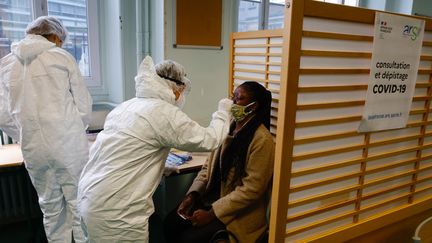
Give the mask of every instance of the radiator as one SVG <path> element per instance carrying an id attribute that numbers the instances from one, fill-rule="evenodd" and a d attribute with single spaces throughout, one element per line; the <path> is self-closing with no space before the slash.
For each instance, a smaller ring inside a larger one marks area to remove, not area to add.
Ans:
<path id="1" fill-rule="evenodd" d="M 0 226 L 22 221 L 29 221 L 42 215 L 38 203 L 37 195 L 35 190 L 33 187 L 24 165 L 17 167 L 0 168 Z"/>

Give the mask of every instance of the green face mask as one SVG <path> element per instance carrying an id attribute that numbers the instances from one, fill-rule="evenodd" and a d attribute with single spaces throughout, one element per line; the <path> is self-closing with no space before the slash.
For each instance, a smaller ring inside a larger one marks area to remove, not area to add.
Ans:
<path id="1" fill-rule="evenodd" d="M 233 117 L 236 122 L 239 122 L 243 120 L 250 114 L 254 111 L 252 110 L 251 110 L 247 112 L 245 110 L 250 106 L 254 104 L 256 102 L 253 102 L 245 106 L 234 104 L 232 104 L 231 111 Z"/>

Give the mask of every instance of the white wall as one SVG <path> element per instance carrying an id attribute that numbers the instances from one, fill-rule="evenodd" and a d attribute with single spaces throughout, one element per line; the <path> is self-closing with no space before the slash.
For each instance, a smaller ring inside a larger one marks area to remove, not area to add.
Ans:
<path id="1" fill-rule="evenodd" d="M 122 54 L 121 58 L 123 59 L 123 78 L 122 80 L 124 84 L 124 101 L 135 97 L 135 83 L 134 78 L 137 73 L 137 62 L 136 57 L 137 51 L 136 44 L 137 38 L 136 19 L 136 0 L 120 0 L 120 10 L 122 21 L 121 35 L 122 45 Z"/>
<path id="2" fill-rule="evenodd" d="M 150 3 L 150 47 L 151 55 L 155 63 L 163 61 L 164 57 L 164 18 L 159 16 L 164 16 L 164 1 L 158 0 L 151 0 Z"/>
<path id="3" fill-rule="evenodd" d="M 414 0 L 413 4 L 412 13 L 413 14 L 418 14 L 420 15 L 432 17 L 432 1 L 430 0 Z"/>
<path id="4" fill-rule="evenodd" d="M 386 0 L 360 0 L 359 2 L 359 6 L 362 7 L 370 9 L 379 10 L 385 10 L 386 4 Z"/>
<path id="5" fill-rule="evenodd" d="M 227 97 L 228 83 L 229 57 L 229 36 L 233 29 L 235 15 L 234 12 L 236 1 L 230 0 L 223 0 L 223 13 L 222 40 L 223 50 L 187 49 L 173 48 L 173 27 L 174 22 L 173 18 L 174 14 L 173 4 L 173 0 L 165 0 L 165 59 L 171 59 L 180 63 L 185 67 L 188 77 L 192 83 L 192 90 L 186 100 L 186 104 L 184 110 L 191 118 L 203 125 L 207 125 L 211 118 L 211 115 L 217 108 L 218 101 L 222 98 Z"/>
<path id="6" fill-rule="evenodd" d="M 100 20 L 99 22 L 101 27 L 100 34 L 101 47 L 100 51 L 101 59 L 101 75 L 102 81 L 106 87 L 108 92 L 108 101 L 116 103 L 121 103 L 124 99 L 124 88 L 122 62 L 121 36 L 119 16 L 120 16 L 119 0 L 112 0 L 108 1 L 99 1 L 100 5 Z"/>
<path id="7" fill-rule="evenodd" d="M 387 1 L 386 4 L 386 11 L 401 13 L 410 15 L 411 13 L 412 8 L 413 4 L 413 0 L 405 0 L 401 1 Z"/>
<path id="8" fill-rule="evenodd" d="M 418 14 L 432 17 L 432 0 L 359 0 L 359 6 L 361 7 L 378 10 L 382 10 L 386 11 L 406 14 L 410 15 L 411 14 Z"/>

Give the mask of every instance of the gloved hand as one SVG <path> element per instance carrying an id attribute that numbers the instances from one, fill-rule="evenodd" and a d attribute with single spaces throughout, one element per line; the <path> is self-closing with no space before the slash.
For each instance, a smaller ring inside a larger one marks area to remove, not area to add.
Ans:
<path id="1" fill-rule="evenodd" d="M 164 176 L 168 176 L 175 172 L 175 173 L 179 173 L 179 169 L 178 166 L 167 164 L 169 163 L 165 163 L 164 172 L 163 171 Z"/>
<path id="2" fill-rule="evenodd" d="M 224 111 L 230 114 L 231 107 L 233 103 L 232 99 L 224 98 L 220 100 L 218 106 L 218 110 L 220 111 Z"/>

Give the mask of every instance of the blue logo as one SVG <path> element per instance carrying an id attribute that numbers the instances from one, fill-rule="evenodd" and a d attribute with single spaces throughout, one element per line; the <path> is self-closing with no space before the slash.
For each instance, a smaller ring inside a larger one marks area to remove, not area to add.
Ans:
<path id="1" fill-rule="evenodd" d="M 417 39 L 420 29 L 420 28 L 416 26 L 406 25 L 403 28 L 403 35 L 405 36 L 409 36 L 412 41 L 413 39 L 413 41 Z"/>

